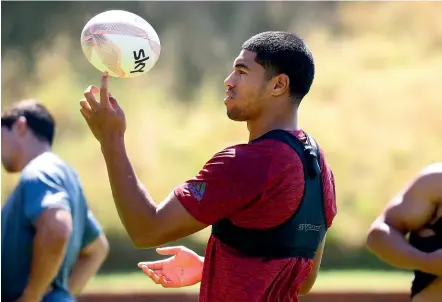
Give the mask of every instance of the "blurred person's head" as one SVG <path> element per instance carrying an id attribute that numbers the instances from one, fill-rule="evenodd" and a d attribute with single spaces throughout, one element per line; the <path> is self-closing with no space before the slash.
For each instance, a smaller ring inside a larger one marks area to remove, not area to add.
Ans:
<path id="1" fill-rule="evenodd" d="M 34 100 L 24 100 L 15 104 L 9 109 L 1 113 L 1 161 L 6 171 L 11 172 L 21 172 L 27 163 L 42 153 L 50 150 L 53 142 L 55 129 L 55 122 L 50 112 L 41 104 Z"/>
<path id="2" fill-rule="evenodd" d="M 223 84 L 227 87 L 225 103 L 227 108 L 227 114 L 230 119 L 237 121 L 252 121 L 258 119 L 264 114 L 282 114 L 288 110 L 292 112 L 298 107 L 301 101 L 309 91 L 314 78 L 315 68 L 313 57 L 306 44 L 299 37 L 292 33 L 277 31 L 269 31 L 255 35 L 243 43 L 241 52 L 234 62 L 234 68 Z"/>

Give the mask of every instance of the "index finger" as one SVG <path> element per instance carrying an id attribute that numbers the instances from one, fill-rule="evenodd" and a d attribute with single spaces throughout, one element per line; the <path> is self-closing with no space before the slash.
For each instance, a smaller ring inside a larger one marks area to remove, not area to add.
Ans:
<path id="1" fill-rule="evenodd" d="M 163 261 L 159 260 L 161 261 L 146 262 L 142 262 L 138 263 L 138 267 L 141 268 L 144 266 L 148 267 L 150 269 L 155 270 L 162 269 L 163 267 Z"/>
<path id="2" fill-rule="evenodd" d="M 100 104 L 102 108 L 108 108 L 110 105 L 109 101 L 108 86 L 108 74 L 109 73 L 105 72 L 102 77 L 101 81 L 100 92 Z"/>

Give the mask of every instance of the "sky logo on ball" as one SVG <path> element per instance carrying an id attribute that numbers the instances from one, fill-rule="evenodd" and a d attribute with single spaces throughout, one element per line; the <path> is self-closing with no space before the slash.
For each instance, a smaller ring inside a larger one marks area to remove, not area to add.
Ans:
<path id="1" fill-rule="evenodd" d="M 130 73 L 143 72 L 146 65 L 145 61 L 149 60 L 149 56 L 145 56 L 145 53 L 143 49 L 141 49 L 138 51 L 138 55 L 136 51 L 133 51 L 134 60 L 135 60 L 134 64 L 135 64 L 134 70 L 130 71 Z"/>

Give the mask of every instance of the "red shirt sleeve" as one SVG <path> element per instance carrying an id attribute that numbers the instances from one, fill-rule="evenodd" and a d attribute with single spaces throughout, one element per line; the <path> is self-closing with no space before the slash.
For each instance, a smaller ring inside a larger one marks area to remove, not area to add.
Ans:
<path id="1" fill-rule="evenodd" d="M 236 212 L 246 207 L 258 197 L 260 193 L 264 190 L 267 182 L 268 172 L 272 159 L 272 153 L 265 150 L 260 150 L 260 144 L 244 144 L 228 148 L 214 155 L 204 166 L 196 176 L 190 179 L 183 184 L 174 189 L 174 192 L 180 202 L 193 217 L 204 224 L 212 225 L 222 219 L 230 216 Z"/>

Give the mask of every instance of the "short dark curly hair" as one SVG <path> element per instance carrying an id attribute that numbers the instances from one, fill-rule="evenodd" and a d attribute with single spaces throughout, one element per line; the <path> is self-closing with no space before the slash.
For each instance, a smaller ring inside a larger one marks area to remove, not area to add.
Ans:
<path id="1" fill-rule="evenodd" d="M 267 31 L 255 35 L 242 44 L 242 48 L 256 53 L 256 62 L 264 67 L 269 78 L 281 74 L 286 74 L 290 80 L 289 89 L 290 87 L 290 94 L 296 102 L 300 102 L 309 91 L 314 79 L 315 70 L 315 66 L 312 54 L 303 40 L 296 35 L 292 33 L 281 31 Z"/>
<path id="2" fill-rule="evenodd" d="M 11 129 L 19 117 L 25 117 L 27 121 L 28 126 L 39 140 L 45 141 L 52 145 L 55 133 L 55 121 L 52 115 L 44 105 L 34 100 L 30 99 L 28 100 L 24 100 L 17 103 L 10 109 L 2 113 L 1 118 L 1 126 Z"/>

